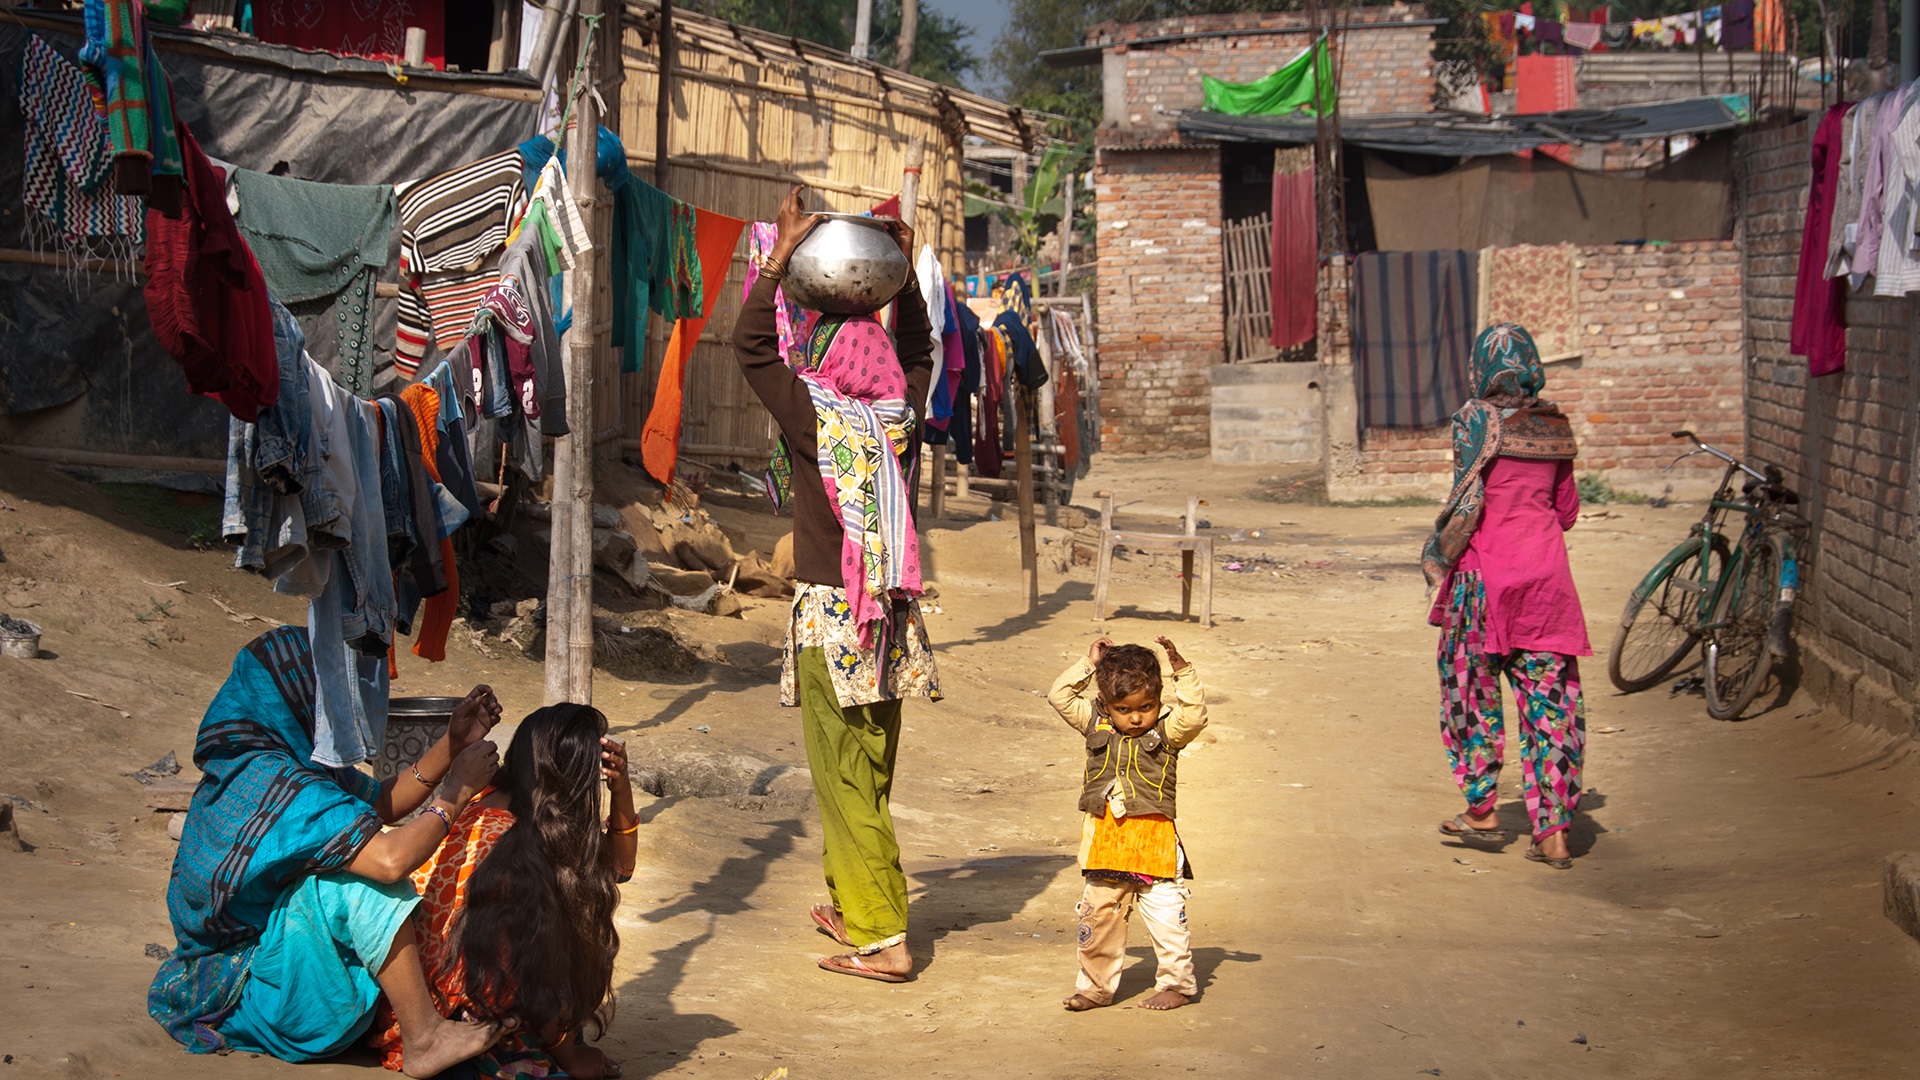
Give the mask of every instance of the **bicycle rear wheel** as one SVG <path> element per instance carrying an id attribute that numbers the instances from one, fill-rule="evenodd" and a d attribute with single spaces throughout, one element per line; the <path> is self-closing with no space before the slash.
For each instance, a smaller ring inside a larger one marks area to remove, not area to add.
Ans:
<path id="1" fill-rule="evenodd" d="M 1728 589 L 1717 620 L 1723 624 L 1714 632 L 1707 650 L 1706 703 L 1709 716 L 1720 721 L 1738 717 L 1764 686 L 1775 662 L 1767 649 L 1767 635 L 1778 600 L 1782 554 L 1778 537 L 1769 537 L 1743 554 L 1736 568 L 1738 575 Z"/>
<path id="2" fill-rule="evenodd" d="M 1630 595 L 1608 660 L 1609 679 L 1621 692 L 1630 693 L 1646 689 L 1665 679 L 1692 651 L 1700 639 L 1697 630 L 1702 578 L 1700 563 L 1703 551 L 1711 551 L 1707 580 L 1712 580 L 1726 569 L 1727 543 L 1717 534 L 1710 549 L 1696 537 L 1668 554 Z"/>

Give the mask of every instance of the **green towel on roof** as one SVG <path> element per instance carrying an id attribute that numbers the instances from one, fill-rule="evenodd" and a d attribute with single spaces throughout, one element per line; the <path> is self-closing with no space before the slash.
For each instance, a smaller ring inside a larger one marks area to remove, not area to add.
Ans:
<path id="1" fill-rule="evenodd" d="M 1207 110 L 1234 115 L 1283 115 L 1301 111 L 1314 115 L 1322 115 L 1332 110 L 1336 99 L 1336 88 L 1326 41 L 1323 37 L 1296 59 L 1264 78 L 1248 83 L 1231 83 L 1202 75 Z"/>

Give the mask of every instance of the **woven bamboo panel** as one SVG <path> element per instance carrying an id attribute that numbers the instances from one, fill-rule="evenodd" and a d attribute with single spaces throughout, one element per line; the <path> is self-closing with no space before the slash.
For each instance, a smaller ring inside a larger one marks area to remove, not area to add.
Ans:
<path id="1" fill-rule="evenodd" d="M 962 141 L 968 132 L 1021 145 L 1030 140 L 1017 111 L 893 72 L 827 55 L 820 49 L 675 9 L 669 84 L 671 107 L 664 191 L 706 209 L 751 221 L 771 220 L 793 182 L 808 182 L 816 209 L 862 212 L 900 191 L 909 139 L 926 140 L 915 225 L 921 242 L 930 243 L 949 268 L 963 265 Z M 687 457 L 762 464 L 775 442 L 768 415 L 740 377 L 728 342 L 741 301 L 748 246 L 744 231 L 711 319 L 692 357 L 685 383 L 682 446 Z M 618 128 L 636 175 L 654 176 L 658 55 L 653 4 L 629 2 L 622 31 Z M 642 371 L 620 377 L 620 419 L 626 438 L 638 438 L 650 407 L 670 326 L 655 318 Z"/>

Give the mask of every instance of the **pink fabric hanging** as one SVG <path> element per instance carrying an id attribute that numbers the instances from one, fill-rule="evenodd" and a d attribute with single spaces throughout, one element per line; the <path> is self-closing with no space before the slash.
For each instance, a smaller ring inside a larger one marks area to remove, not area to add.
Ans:
<path id="1" fill-rule="evenodd" d="M 1310 157 L 1303 169 L 1283 173 L 1280 163 L 1289 152 L 1278 150 L 1272 183 L 1271 210 L 1272 217 L 1270 287 L 1273 322 L 1270 344 L 1284 350 L 1300 345 L 1316 337 L 1316 277 L 1318 242 L 1314 192 L 1314 172 Z"/>

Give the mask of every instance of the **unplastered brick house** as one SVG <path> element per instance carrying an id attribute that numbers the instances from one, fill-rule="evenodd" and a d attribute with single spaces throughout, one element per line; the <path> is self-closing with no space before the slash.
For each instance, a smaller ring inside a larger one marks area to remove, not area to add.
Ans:
<path id="1" fill-rule="evenodd" d="M 1301 362 L 1237 363 L 1229 342 L 1230 245 L 1222 230 L 1268 210 L 1275 143 L 1218 141 L 1181 133 L 1180 113 L 1203 107 L 1202 74 L 1244 83 L 1273 72 L 1308 48 L 1322 31 L 1302 12 L 1195 17 L 1092 28 L 1083 48 L 1058 55 L 1055 62 L 1101 64 L 1105 118 L 1096 138 L 1103 446 L 1117 452 L 1209 452 L 1215 461 L 1321 463 L 1333 497 L 1364 499 L 1443 494 L 1450 479 L 1450 449 L 1444 428 L 1359 429 L 1353 387 L 1346 256 L 1323 258 L 1316 293 L 1319 332 L 1313 347 L 1286 355 Z M 1579 243 L 1571 253 L 1579 345 L 1550 364 L 1551 395 L 1571 412 L 1583 446 L 1581 466 L 1622 487 L 1690 494 L 1711 482 L 1705 471 L 1664 474 L 1671 431 L 1685 427 L 1737 452 L 1743 444 L 1739 251 L 1732 238 L 1726 176 L 1718 176 L 1720 217 L 1681 242 Z M 1337 35 L 1339 111 L 1346 118 L 1433 113 L 1435 20 L 1419 5 L 1395 4 L 1344 10 L 1348 22 Z M 1368 180 L 1404 161 L 1355 151 L 1345 154 L 1350 247 L 1373 248 L 1364 192 Z M 1592 168 L 1668 164 L 1705 140 L 1575 151 L 1568 163 Z M 1648 83 L 1641 100 L 1685 96 L 1667 85 Z M 1606 105 L 1632 96 L 1610 85 Z M 1554 242 L 1535 226 L 1528 243 Z"/>

